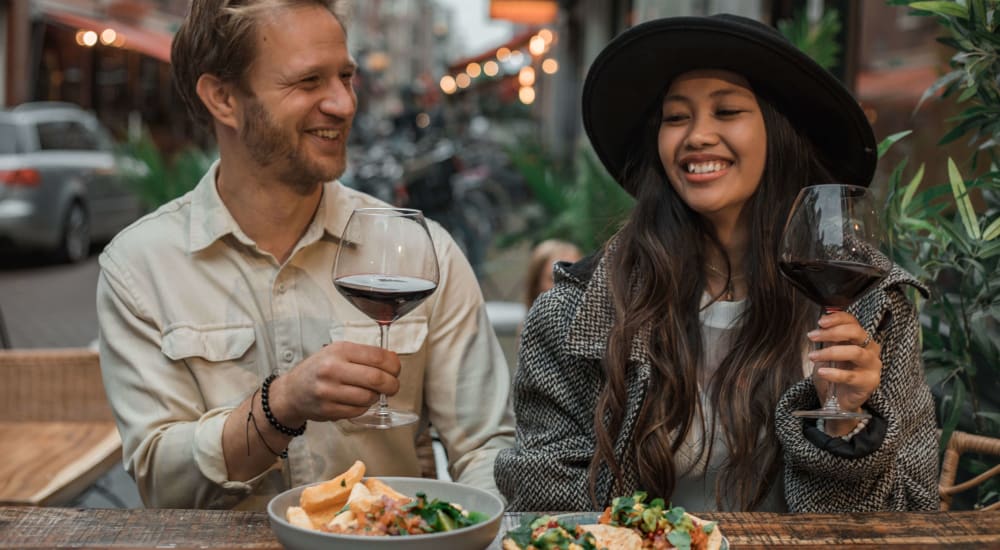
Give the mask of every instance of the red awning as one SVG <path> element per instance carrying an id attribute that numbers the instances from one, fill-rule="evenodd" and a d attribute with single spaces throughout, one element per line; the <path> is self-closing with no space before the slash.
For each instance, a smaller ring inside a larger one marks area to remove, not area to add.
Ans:
<path id="1" fill-rule="evenodd" d="M 111 28 L 120 36 L 124 38 L 123 48 L 132 50 L 159 60 L 169 63 L 173 34 L 143 28 L 113 20 L 103 21 L 61 10 L 45 8 L 43 14 L 44 18 L 51 22 L 75 29 L 80 29 L 93 31 L 99 34 L 106 29 Z"/>
<path id="2" fill-rule="evenodd" d="M 513 50 L 518 49 L 526 45 L 534 35 L 538 32 L 536 28 L 531 28 L 515 36 L 505 43 L 489 49 L 477 55 L 452 62 L 449 66 L 449 72 L 459 72 L 465 69 L 468 64 L 474 62 L 481 63 L 492 58 L 496 55 L 496 50 L 503 47 Z"/>

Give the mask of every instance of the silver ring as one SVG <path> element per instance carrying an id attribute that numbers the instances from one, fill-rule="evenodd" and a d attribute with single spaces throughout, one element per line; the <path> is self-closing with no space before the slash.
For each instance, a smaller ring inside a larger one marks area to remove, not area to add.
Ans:
<path id="1" fill-rule="evenodd" d="M 860 344 L 858 345 L 862 348 L 868 347 L 866 346 L 870 344 L 872 338 L 870 334 L 866 332 L 866 337 L 864 341 Z"/>

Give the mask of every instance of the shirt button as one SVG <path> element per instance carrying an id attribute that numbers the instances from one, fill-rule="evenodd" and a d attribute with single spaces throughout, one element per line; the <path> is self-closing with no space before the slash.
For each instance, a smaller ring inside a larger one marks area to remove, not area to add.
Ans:
<path id="1" fill-rule="evenodd" d="M 278 288 L 277 286 L 278 293 L 284 293 L 286 290 L 286 285 L 283 283 L 279 283 Z"/>
<path id="2" fill-rule="evenodd" d="M 291 362 L 294 356 L 294 354 L 292 350 L 285 350 L 283 353 L 283 359 L 287 362 Z"/>

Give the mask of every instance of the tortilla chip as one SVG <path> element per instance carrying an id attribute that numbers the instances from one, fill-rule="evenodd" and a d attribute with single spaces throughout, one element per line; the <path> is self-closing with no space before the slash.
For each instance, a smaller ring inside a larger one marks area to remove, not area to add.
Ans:
<path id="1" fill-rule="evenodd" d="M 316 528 L 306 511 L 302 507 L 291 506 L 286 511 L 286 518 L 290 524 L 298 527 L 315 530 Z"/>
<path id="2" fill-rule="evenodd" d="M 707 550 L 720 550 L 723 537 L 719 528 L 718 523 L 716 523 L 714 528 L 708 536 L 706 547 Z M 687 514 L 698 528 L 702 528 L 707 523 L 712 523 L 712 522 L 705 520 L 691 514 Z"/>
<path id="3" fill-rule="evenodd" d="M 634 530 L 630 528 L 599 524 L 580 525 L 580 527 L 593 535 L 596 541 L 596 546 L 600 548 L 606 548 L 620 550 L 641 550 L 643 542 L 641 536 Z"/>
<path id="4" fill-rule="evenodd" d="M 300 505 L 311 515 L 321 514 L 333 508 L 336 513 L 346 503 L 349 495 L 353 488 L 364 477 L 365 467 L 364 462 L 356 461 L 347 471 L 326 482 L 305 488 L 300 497 Z"/>
<path id="5" fill-rule="evenodd" d="M 337 515 L 329 523 L 325 524 L 328 529 L 333 530 L 337 527 L 344 531 L 350 531 L 357 523 L 355 514 L 350 509 Z"/>
<path id="6" fill-rule="evenodd" d="M 371 508 L 379 499 L 373 495 L 363 483 L 357 483 L 353 488 L 347 500 L 347 504 L 350 509 L 357 516 L 361 516 L 368 512 Z"/>
<path id="7" fill-rule="evenodd" d="M 339 514 L 347 502 L 348 497 L 354 487 L 363 477 L 365 470 L 365 464 L 357 460 L 348 470 L 326 482 L 305 488 L 300 496 L 300 505 L 307 513 L 313 524 L 317 526 L 328 524 Z"/>
<path id="8" fill-rule="evenodd" d="M 382 481 L 376 478 L 369 478 L 363 482 L 374 497 L 378 498 L 382 496 L 385 496 L 401 504 L 405 504 L 413 500 L 412 498 L 397 491 Z"/>

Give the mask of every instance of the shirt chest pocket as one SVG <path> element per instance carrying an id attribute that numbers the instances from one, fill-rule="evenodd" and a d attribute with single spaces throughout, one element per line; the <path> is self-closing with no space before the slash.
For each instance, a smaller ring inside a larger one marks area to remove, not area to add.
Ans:
<path id="1" fill-rule="evenodd" d="M 244 398 L 248 388 L 252 388 L 260 382 L 254 344 L 256 340 L 254 328 L 250 326 L 204 326 L 178 325 L 168 328 L 162 337 L 161 350 L 164 355 L 174 361 L 183 361 L 195 378 L 208 408 L 229 405 Z"/>
<path id="2" fill-rule="evenodd" d="M 408 316 L 394 322 L 387 331 L 388 349 L 396 352 L 404 362 L 408 356 L 421 355 L 428 333 L 427 318 L 423 316 Z M 349 320 L 342 326 L 330 331 L 331 341 L 341 340 L 379 347 L 380 341 L 380 333 L 378 325 L 372 321 L 366 320 Z"/>

